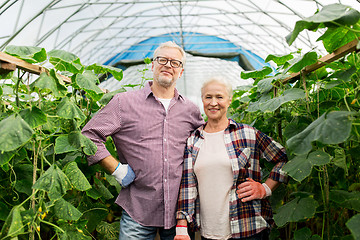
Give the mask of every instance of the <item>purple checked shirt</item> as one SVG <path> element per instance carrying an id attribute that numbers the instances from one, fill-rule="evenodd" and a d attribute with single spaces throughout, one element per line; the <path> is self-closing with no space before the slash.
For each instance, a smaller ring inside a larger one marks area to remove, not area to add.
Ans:
<path id="1" fill-rule="evenodd" d="M 89 165 L 95 164 L 104 158 L 110 155 L 104 144 L 107 136 L 111 136 L 115 144 L 120 162 L 129 164 L 135 173 L 136 177 L 133 183 L 121 190 L 116 201 L 133 219 L 144 226 L 163 227 L 167 229 L 173 227 L 176 223 L 175 214 L 181 178 L 184 152 L 187 138 L 192 131 L 204 123 L 199 110 L 195 104 L 182 96 L 175 89 L 175 96 L 171 101 L 167 112 L 161 103 L 153 94 L 150 87 L 153 82 L 148 82 L 144 88 L 140 90 L 116 94 L 111 101 L 92 118 L 83 129 L 82 133 L 93 141 L 98 147 L 96 154 L 88 157 Z"/>

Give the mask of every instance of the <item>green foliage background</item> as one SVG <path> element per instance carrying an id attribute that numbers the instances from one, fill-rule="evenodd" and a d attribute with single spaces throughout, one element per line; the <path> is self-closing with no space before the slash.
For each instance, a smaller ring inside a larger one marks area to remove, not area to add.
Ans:
<path id="1" fill-rule="evenodd" d="M 95 64 L 84 66 L 78 57 L 71 53 L 61 50 L 47 51 L 41 47 L 8 46 L 5 51 L 28 62 L 47 66 L 48 71 L 33 79 L 33 75 L 20 71 L 1 75 L 0 86 L 0 229 L 0 239 L 117 239 L 118 232 L 119 208 L 113 203 L 120 188 L 115 179 L 96 166 L 88 167 L 85 155 L 95 154 L 96 146 L 81 133 L 81 129 L 88 120 L 117 93 L 126 89 L 105 93 L 98 86 L 100 75 L 110 74 L 120 81 L 122 77 L 122 71 L 112 67 Z M 291 176 L 290 183 L 276 190 L 271 198 L 276 226 L 271 233 L 271 239 L 360 239 L 360 175 L 359 171 L 360 159 L 360 106 L 359 99 L 360 77 L 360 55 L 355 51 L 309 74 L 301 74 L 298 80 L 286 81 L 291 73 L 300 72 L 320 58 L 315 52 L 303 53 L 299 51 L 283 56 L 269 55 L 265 61 L 272 61 L 276 66 L 275 72 L 270 68 L 241 73 L 242 79 L 253 78 L 255 84 L 236 89 L 230 109 L 230 114 L 233 119 L 253 125 L 286 146 L 290 160 L 283 169 Z M 297 22 L 292 33 L 286 38 L 289 44 L 293 43 L 300 32 L 306 30 L 315 31 L 321 29 L 326 31 L 319 39 L 329 53 L 360 36 L 360 13 L 344 5 L 335 4 L 326 6 L 311 17 Z M 106 144 L 116 157 L 113 142 L 109 138 Z M 272 167 L 264 164 L 264 173 Z M 64 81 L 64 76 L 71 79 L 71 83 Z"/>
<path id="2" fill-rule="evenodd" d="M 285 146 L 290 160 L 283 168 L 291 177 L 289 184 L 276 190 L 271 198 L 275 214 L 274 219 L 277 226 L 271 233 L 271 239 L 360 239 L 359 223 L 360 197 L 360 136 L 359 101 L 360 79 L 360 54 L 355 51 L 309 74 L 305 74 L 306 67 L 317 62 L 320 57 L 314 52 L 303 53 L 300 51 L 283 56 L 270 55 L 266 58 L 267 62 L 271 61 L 277 65 L 275 74 L 270 68 L 241 73 L 242 79 L 255 78 L 253 86 L 239 87 L 235 92 L 231 108 L 232 118 L 252 125 L 271 136 Z M 293 32 L 286 37 L 289 44 L 293 42 L 301 31 L 308 30 L 314 31 L 323 30 L 324 34 L 319 38 L 328 52 L 332 53 L 338 48 L 354 40 L 359 41 L 360 31 L 360 13 L 344 5 L 334 4 L 326 6 L 311 17 L 297 22 Z M 300 78 L 288 80 L 291 74 L 300 72 Z M 359 42 L 356 49 L 360 49 Z"/>

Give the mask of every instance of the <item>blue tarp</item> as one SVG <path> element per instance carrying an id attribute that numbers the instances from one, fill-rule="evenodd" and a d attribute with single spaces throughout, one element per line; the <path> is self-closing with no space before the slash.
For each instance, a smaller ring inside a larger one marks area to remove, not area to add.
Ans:
<path id="1" fill-rule="evenodd" d="M 168 41 L 173 41 L 179 45 L 184 47 L 184 50 L 190 52 L 195 51 L 199 53 L 209 54 L 224 53 L 236 53 L 241 54 L 246 57 L 246 58 L 255 69 L 260 69 L 266 66 L 271 66 L 260 57 L 250 51 L 244 49 L 227 40 L 214 36 L 191 32 L 183 32 L 182 36 L 183 38 L 183 45 L 181 42 L 181 36 L 179 32 L 173 32 L 175 33 L 166 34 L 155 37 L 152 37 L 138 43 L 112 57 L 103 64 L 108 65 L 113 65 L 124 68 L 118 63 L 123 60 L 141 60 L 145 58 L 149 58 L 152 59 L 154 50 L 162 43 Z M 230 58 L 226 58 L 226 60 L 235 61 L 239 62 L 239 56 Z"/>

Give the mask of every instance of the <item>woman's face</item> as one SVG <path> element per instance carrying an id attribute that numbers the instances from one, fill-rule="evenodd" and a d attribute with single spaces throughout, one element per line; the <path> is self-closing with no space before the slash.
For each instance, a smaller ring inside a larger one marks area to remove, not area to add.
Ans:
<path id="1" fill-rule="evenodd" d="M 225 119 L 227 120 L 226 114 L 229 106 L 231 102 L 231 100 L 227 91 L 225 85 L 222 84 L 217 82 L 211 82 L 204 87 L 202 93 L 202 99 L 204 110 L 205 113 L 210 121 L 213 120 L 218 120 Z"/>

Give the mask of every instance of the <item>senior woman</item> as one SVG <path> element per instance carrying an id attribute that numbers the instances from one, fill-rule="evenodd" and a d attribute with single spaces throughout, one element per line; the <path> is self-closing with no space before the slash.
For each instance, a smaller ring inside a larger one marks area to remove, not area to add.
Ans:
<path id="1" fill-rule="evenodd" d="M 204 110 L 208 120 L 205 124 L 194 131 L 188 139 L 185 154 L 183 174 L 181 184 L 178 203 L 176 235 L 175 240 L 190 239 L 187 230 L 188 223 L 195 230 L 200 230 L 202 240 L 211 239 L 268 239 L 271 225 L 273 224 L 271 207 L 268 198 L 276 187 L 282 182 L 287 182 L 287 176 L 281 169 L 287 161 L 285 150 L 281 145 L 262 132 L 248 125 L 239 123 L 227 118 L 226 114 L 232 98 L 232 89 L 230 84 L 222 78 L 212 78 L 204 83 L 201 89 L 201 94 Z M 260 165 L 260 158 L 275 164 L 266 181 L 262 183 L 262 175 Z"/>

